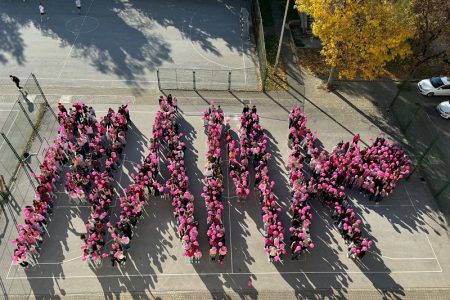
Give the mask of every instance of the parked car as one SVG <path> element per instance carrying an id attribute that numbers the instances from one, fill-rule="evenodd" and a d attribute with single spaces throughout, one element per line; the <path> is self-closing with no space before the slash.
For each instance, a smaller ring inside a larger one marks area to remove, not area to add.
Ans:
<path id="1" fill-rule="evenodd" d="M 450 118 L 450 101 L 445 101 L 436 106 L 436 109 L 437 111 L 443 118 L 448 119 Z"/>
<path id="2" fill-rule="evenodd" d="M 418 84 L 418 89 L 421 94 L 428 96 L 450 96 L 450 79 L 447 77 L 431 77 L 433 78 L 421 80 Z"/>

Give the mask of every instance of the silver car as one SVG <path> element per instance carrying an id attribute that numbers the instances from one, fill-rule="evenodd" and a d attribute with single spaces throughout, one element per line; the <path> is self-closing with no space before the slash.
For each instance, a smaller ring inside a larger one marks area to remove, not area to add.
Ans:
<path id="1" fill-rule="evenodd" d="M 450 96 L 450 81 L 448 77 L 431 77 L 433 78 L 421 80 L 418 84 L 418 89 L 421 94 L 428 96 Z"/>
<path id="2" fill-rule="evenodd" d="M 436 109 L 437 111 L 440 115 L 442 117 L 445 119 L 449 119 L 450 117 L 450 101 L 445 101 L 436 106 Z"/>

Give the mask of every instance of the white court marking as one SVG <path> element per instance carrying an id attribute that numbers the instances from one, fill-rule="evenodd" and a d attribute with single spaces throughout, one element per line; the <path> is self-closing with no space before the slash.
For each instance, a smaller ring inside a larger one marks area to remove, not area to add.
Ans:
<path id="1" fill-rule="evenodd" d="M 87 17 L 88 17 L 87 15 L 89 12 L 93 3 L 96 0 L 91 0 L 91 2 L 87 10 L 80 27 L 80 31 L 77 33 L 73 43 L 67 56 L 62 66 L 57 78 L 60 79 L 61 75 L 74 48 L 76 42 L 81 32 L 81 30 L 84 24 Z"/>
<path id="2" fill-rule="evenodd" d="M 438 264 L 441 271 L 443 270 L 441 265 L 437 257 L 434 249 L 429 239 L 428 235 L 424 233 L 427 239 L 429 245 Z M 406 188 L 406 186 L 404 186 L 405 191 L 408 196 L 409 199 L 416 213 L 417 216 L 418 214 L 418 212 L 416 208 L 408 191 Z"/>
<path id="3" fill-rule="evenodd" d="M 278 275 L 289 274 L 296 275 L 305 274 L 303 275 L 312 274 L 355 274 L 359 275 L 370 274 L 409 274 L 432 273 L 442 273 L 442 270 L 438 271 L 433 270 L 407 271 L 349 271 L 344 270 L 340 271 L 296 271 L 288 272 L 290 271 L 282 272 L 232 272 L 214 273 L 169 273 L 131 274 L 127 274 L 95 275 L 81 275 L 65 276 L 65 279 L 88 278 L 108 278 L 131 277 L 146 277 L 169 276 L 212 276 L 235 275 Z M 55 276 L 20 276 L 16 277 L 6 277 L 7 280 L 38 279 L 55 279 Z"/>
<path id="4" fill-rule="evenodd" d="M 243 69 L 239 67 L 232 67 L 225 65 L 222 64 L 212 60 L 205 56 L 197 50 L 192 41 L 194 39 L 190 38 L 192 37 L 192 30 L 193 26 L 192 23 L 196 13 L 193 13 L 193 14 L 190 19 L 189 28 L 190 28 L 189 32 L 190 42 L 191 45 L 193 50 L 200 56 L 204 59 L 216 65 L 229 69 L 238 70 Z"/>
<path id="5" fill-rule="evenodd" d="M 80 16 L 74 17 L 68 20 L 65 25 L 66 30 L 74 34 L 87 33 L 89 33 L 95 30 L 99 27 L 99 22 L 97 18 L 85 15 L 81 25 L 78 31 L 73 31 L 68 28 L 68 25 L 72 22 L 82 17 Z M 86 18 L 88 18 L 95 21 L 96 26 L 88 30 L 84 31 L 82 31 L 82 28 Z"/>

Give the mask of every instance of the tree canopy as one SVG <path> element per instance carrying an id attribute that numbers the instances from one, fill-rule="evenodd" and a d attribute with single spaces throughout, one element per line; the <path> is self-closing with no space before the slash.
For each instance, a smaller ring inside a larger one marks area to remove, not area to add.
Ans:
<path id="1" fill-rule="evenodd" d="M 417 65 L 426 62 L 427 60 L 446 55 L 450 56 L 450 0 L 412 0 L 412 11 L 415 19 L 416 33 L 415 37 L 412 41 L 412 46 Z M 435 43 L 438 42 L 440 47 L 435 46 L 439 46 Z"/>
<path id="2" fill-rule="evenodd" d="M 326 62 L 331 68 L 332 72 L 336 69 L 340 78 L 346 78 L 350 79 L 358 76 L 368 79 L 374 79 L 383 73 L 386 63 L 397 58 L 403 58 L 411 53 L 411 48 L 408 42 L 415 34 L 414 18 L 411 12 L 410 2 L 404 1 L 372 0 L 296 0 L 296 6 L 298 10 L 311 16 L 314 20 L 312 28 L 313 34 L 319 37 L 323 47 L 321 52 Z"/>

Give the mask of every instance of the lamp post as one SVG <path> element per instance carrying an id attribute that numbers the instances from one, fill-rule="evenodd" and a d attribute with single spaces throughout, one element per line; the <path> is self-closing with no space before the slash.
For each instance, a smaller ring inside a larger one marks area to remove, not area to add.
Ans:
<path id="1" fill-rule="evenodd" d="M 274 68 L 274 72 L 276 72 L 277 66 L 278 65 L 281 48 L 282 43 L 283 39 L 284 32 L 287 16 L 289 5 L 290 0 L 287 0 L 286 3 L 284 16 L 282 26 L 279 43 L 276 58 Z"/>

